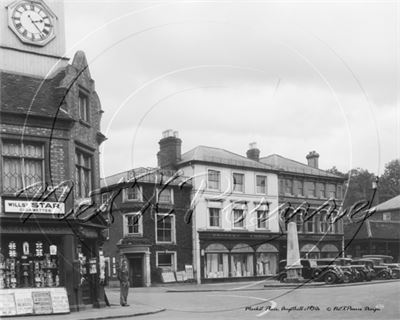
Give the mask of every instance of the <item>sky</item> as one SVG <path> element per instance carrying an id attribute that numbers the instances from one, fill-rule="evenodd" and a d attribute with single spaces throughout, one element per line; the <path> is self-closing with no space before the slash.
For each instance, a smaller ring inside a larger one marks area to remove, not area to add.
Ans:
<path id="1" fill-rule="evenodd" d="M 77 50 L 85 51 L 103 110 L 102 131 L 109 139 L 101 146 L 101 175 L 105 176 L 138 167 L 152 167 L 157 165 L 156 156 L 163 131 L 169 129 L 178 130 L 183 153 L 199 145 L 222 148 L 245 156 L 249 143 L 256 142 L 262 156 L 277 154 L 306 163 L 306 154 L 313 149 L 320 153 L 319 166 L 323 169 L 335 167 L 344 172 L 359 167 L 381 175 L 387 162 L 400 157 L 399 48 L 400 44 L 400 4 L 393 1 L 113 1 L 90 0 L 86 1 L 65 0 L 65 9 L 67 56 L 72 57 Z"/>

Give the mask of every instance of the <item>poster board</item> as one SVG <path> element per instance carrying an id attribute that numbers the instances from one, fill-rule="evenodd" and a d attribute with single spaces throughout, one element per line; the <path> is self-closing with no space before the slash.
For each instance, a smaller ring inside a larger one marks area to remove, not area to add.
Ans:
<path id="1" fill-rule="evenodd" d="M 67 293 L 65 288 L 53 288 L 51 292 L 52 303 L 53 313 L 69 313 L 70 311 Z"/>
<path id="2" fill-rule="evenodd" d="M 70 311 L 66 288 L 62 287 L 57 288 L 30 288 L 4 289 L 0 290 L 0 316 L 43 314 L 69 313 Z"/>
<path id="3" fill-rule="evenodd" d="M 53 312 L 52 305 L 52 303 L 50 291 L 33 291 L 32 294 L 33 306 L 33 310 L 34 314 L 49 314 Z"/>
<path id="4" fill-rule="evenodd" d="M 28 290 L 17 290 L 19 291 L 15 291 L 15 297 L 16 311 L 18 315 L 28 314 L 32 314 L 33 312 L 33 306 L 32 293 Z"/>
<path id="5" fill-rule="evenodd" d="M 180 271 L 176 272 L 176 281 L 179 282 L 183 282 L 187 280 L 186 272 L 184 271 Z"/>
<path id="6" fill-rule="evenodd" d="M 16 311 L 14 294 L 12 293 L 0 293 L 0 316 L 7 316 L 16 315 Z"/>
<path id="7" fill-rule="evenodd" d="M 185 265 L 185 271 L 187 278 L 187 279 L 191 280 L 195 278 L 194 277 L 193 266 L 191 265 Z"/>
<path id="8" fill-rule="evenodd" d="M 170 271 L 166 271 L 161 273 L 162 282 L 167 283 L 172 282 L 176 282 L 175 276 L 174 272 Z"/>

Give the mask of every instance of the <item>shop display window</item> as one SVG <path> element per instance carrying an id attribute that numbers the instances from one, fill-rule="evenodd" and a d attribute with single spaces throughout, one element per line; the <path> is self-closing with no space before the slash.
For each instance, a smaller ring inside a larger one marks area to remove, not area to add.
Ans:
<path id="1" fill-rule="evenodd" d="M 261 253 L 257 253 L 256 258 L 256 268 L 257 276 L 261 276 L 274 275 L 277 273 L 278 255 L 275 253 L 271 253 L 263 252 Z"/>
<path id="2" fill-rule="evenodd" d="M 243 253 L 236 253 L 231 255 L 231 271 L 232 277 L 246 277 L 253 276 L 254 274 L 253 258 L 254 256 L 253 254 Z"/>
<path id="3" fill-rule="evenodd" d="M 40 241 L 28 241 L 20 242 L 11 240 L 8 244 L 8 252 L 0 255 L 0 288 L 25 288 L 56 287 L 60 286 L 58 257 L 57 254 L 57 246 L 53 244 L 49 246 Z"/>
<path id="4" fill-rule="evenodd" d="M 206 264 L 205 277 L 208 278 L 224 278 L 229 277 L 229 267 L 228 254 L 222 253 L 207 253 L 205 256 Z"/>

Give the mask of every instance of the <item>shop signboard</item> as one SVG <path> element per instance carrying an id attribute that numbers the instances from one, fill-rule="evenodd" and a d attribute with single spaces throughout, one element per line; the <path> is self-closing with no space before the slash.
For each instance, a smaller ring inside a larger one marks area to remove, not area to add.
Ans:
<path id="1" fill-rule="evenodd" d="M 3 293 L 5 294 L 0 294 L 0 316 L 7 316 L 16 315 L 16 311 L 14 295 L 13 293 Z"/>
<path id="2" fill-rule="evenodd" d="M 52 302 L 51 298 L 50 291 L 33 291 L 32 293 L 33 307 L 34 314 L 49 314 L 53 312 L 52 307 Z"/>
<path id="3" fill-rule="evenodd" d="M 65 204 L 61 202 L 34 201 L 18 200 L 5 200 L 5 206 L 4 211 L 10 213 L 27 213 L 50 214 L 65 214 Z"/>

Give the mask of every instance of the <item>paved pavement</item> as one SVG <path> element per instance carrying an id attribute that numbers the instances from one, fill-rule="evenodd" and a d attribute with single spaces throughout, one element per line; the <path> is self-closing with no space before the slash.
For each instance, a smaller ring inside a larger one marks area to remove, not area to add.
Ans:
<path id="1" fill-rule="evenodd" d="M 398 301 L 400 300 L 400 280 L 375 281 L 371 282 L 330 285 L 322 283 L 309 283 L 299 287 L 270 280 L 260 281 L 206 284 L 170 284 L 162 286 L 146 288 L 131 288 L 128 298 L 129 307 L 119 307 L 119 288 L 109 288 L 106 292 L 112 306 L 100 309 L 90 308 L 83 311 L 62 315 L 56 315 L 40 316 L 40 319 L 63 320 L 92 320 L 125 318 L 146 319 L 207 319 L 211 317 L 217 319 L 248 319 L 273 312 L 274 318 L 283 319 L 289 318 L 300 319 L 305 315 L 305 319 L 318 319 L 322 318 L 331 319 L 343 319 L 355 314 L 355 318 L 375 319 L 375 315 L 380 319 L 395 319 L 397 316 L 382 318 L 382 314 L 391 316 L 400 314 Z M 392 311 L 387 315 L 388 308 L 383 312 L 367 312 L 361 315 L 360 313 L 338 312 L 326 314 L 295 311 L 268 311 L 268 307 L 303 306 L 323 306 L 324 310 L 333 302 L 339 305 L 364 305 L 374 307 L 378 304 L 389 306 Z M 37 319 L 32 316 L 18 317 L 18 320 Z M 374 301 L 373 297 L 379 295 L 380 300 Z M 315 290 L 306 290 L 312 288 Z"/>

